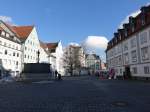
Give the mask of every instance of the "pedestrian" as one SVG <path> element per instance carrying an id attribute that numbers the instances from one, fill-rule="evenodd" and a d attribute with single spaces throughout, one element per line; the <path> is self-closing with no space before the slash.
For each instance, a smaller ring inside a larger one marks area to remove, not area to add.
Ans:
<path id="1" fill-rule="evenodd" d="M 55 79 L 57 79 L 57 78 L 58 73 L 56 69 L 55 71 Z"/>
<path id="2" fill-rule="evenodd" d="M 61 75 L 62 74 L 58 73 L 58 80 L 61 80 Z"/>

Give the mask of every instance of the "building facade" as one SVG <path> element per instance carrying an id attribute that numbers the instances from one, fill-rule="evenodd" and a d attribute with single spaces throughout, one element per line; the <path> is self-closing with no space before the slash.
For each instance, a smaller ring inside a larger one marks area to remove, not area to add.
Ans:
<path id="1" fill-rule="evenodd" d="M 40 43 L 36 29 L 34 26 L 11 26 L 11 27 L 13 30 L 18 36 L 22 43 L 22 49 L 23 53 L 22 60 L 23 63 L 37 63 L 38 61 L 38 51 L 40 51 Z"/>
<path id="2" fill-rule="evenodd" d="M 64 75 L 64 68 L 62 59 L 63 53 L 63 51 L 61 41 L 60 41 L 56 43 L 45 43 L 39 40 L 38 34 L 36 29 L 35 26 L 14 26 L 7 24 L 2 21 L 0 21 L 0 77 L 4 70 L 14 72 L 14 74 L 19 73 L 17 74 L 21 73 L 24 67 L 24 63 L 38 63 L 36 62 L 43 63 L 47 63 L 51 64 L 51 68 L 49 69 L 56 70 L 61 74 Z"/>
<path id="3" fill-rule="evenodd" d="M 150 6 L 145 6 L 141 8 L 141 13 L 139 14 L 135 17 L 129 17 L 129 23 L 123 25 L 123 29 L 118 29 L 118 30 L 115 34 L 114 32 L 114 36 L 111 41 L 108 42 L 108 45 L 106 51 L 106 57 L 107 65 L 108 69 L 114 69 L 115 71 L 116 76 L 119 77 L 123 76 L 124 73 L 130 73 L 132 77 L 150 77 Z"/>
<path id="4" fill-rule="evenodd" d="M 18 38 L 16 34 L 11 31 L 8 26 L 4 22 L 0 21 L 0 77 L 4 75 L 10 74 L 10 73 L 14 76 L 15 76 L 19 73 L 21 72 L 21 68 L 22 64 L 21 61 L 22 53 L 21 46 L 21 42 Z"/>
<path id="5" fill-rule="evenodd" d="M 63 55 L 64 59 L 64 63 L 63 66 L 64 64 L 66 74 L 71 75 L 71 74 L 73 75 L 77 75 L 81 74 L 79 73 L 82 69 L 83 68 L 85 67 L 85 55 L 84 51 L 82 47 L 78 45 L 70 45 L 65 48 L 64 49 L 64 57 Z M 73 74 L 72 72 L 73 70 Z"/>
<path id="6" fill-rule="evenodd" d="M 64 70 L 63 61 L 62 57 L 63 59 L 63 50 L 62 45 L 60 40 L 59 42 L 53 43 L 47 43 L 47 45 L 49 53 L 49 63 L 50 63 L 53 70 L 57 70 L 61 75 L 65 75 Z"/>
<path id="7" fill-rule="evenodd" d="M 99 56 L 95 54 L 86 54 L 86 59 L 85 57 L 86 63 L 86 67 L 90 69 L 90 70 L 97 71 L 101 70 L 101 60 Z"/>
<path id="8" fill-rule="evenodd" d="M 48 48 L 46 44 L 47 43 L 45 43 L 41 41 L 40 42 L 40 48 L 39 52 L 40 50 L 39 61 L 41 63 L 49 63 L 49 53 Z"/>

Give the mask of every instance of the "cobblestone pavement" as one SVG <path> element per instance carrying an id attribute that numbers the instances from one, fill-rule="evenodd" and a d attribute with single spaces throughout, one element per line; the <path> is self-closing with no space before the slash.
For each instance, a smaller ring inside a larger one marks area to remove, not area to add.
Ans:
<path id="1" fill-rule="evenodd" d="M 0 112 L 150 112 L 150 82 L 134 81 L 112 80 L 101 80 L 94 77 L 85 76 L 83 77 L 71 77 L 65 78 L 61 81 L 55 81 L 52 83 L 21 83 L 1 84 L 0 87 Z"/>

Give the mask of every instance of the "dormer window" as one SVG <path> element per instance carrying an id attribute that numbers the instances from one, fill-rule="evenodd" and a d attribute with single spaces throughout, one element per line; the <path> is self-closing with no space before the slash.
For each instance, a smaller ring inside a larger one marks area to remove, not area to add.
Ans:
<path id="1" fill-rule="evenodd" d="M 115 43 L 117 43 L 117 36 L 115 39 Z"/>
<path id="2" fill-rule="evenodd" d="M 129 17 L 129 21 L 132 33 L 133 31 L 134 33 L 135 27 L 135 22 L 133 17 Z"/>
<path id="3" fill-rule="evenodd" d="M 132 24 L 131 29 L 133 33 L 135 30 L 134 26 Z"/>
<path id="4" fill-rule="evenodd" d="M 6 35 L 6 37 L 9 37 L 10 36 L 7 32 Z"/>
<path id="5" fill-rule="evenodd" d="M 127 37 L 128 35 L 128 30 L 127 32 L 128 28 L 127 30 L 128 24 L 123 24 L 124 32 L 124 36 Z"/>
<path id="6" fill-rule="evenodd" d="M 126 38 L 128 34 L 127 33 L 127 29 L 125 29 L 124 34 Z"/>
<path id="7" fill-rule="evenodd" d="M 145 25 L 145 15 L 146 14 L 142 13 L 141 20 L 142 25 Z"/>
<path id="8" fill-rule="evenodd" d="M 146 20 L 145 16 L 147 8 L 146 7 L 142 7 L 141 10 L 141 21 L 142 25 L 145 25 L 145 20 Z"/>
<path id="9" fill-rule="evenodd" d="M 5 32 L 3 30 L 1 33 L 2 36 L 5 36 Z"/>
<path id="10" fill-rule="evenodd" d="M 119 33 L 119 40 L 121 40 L 121 35 Z"/>

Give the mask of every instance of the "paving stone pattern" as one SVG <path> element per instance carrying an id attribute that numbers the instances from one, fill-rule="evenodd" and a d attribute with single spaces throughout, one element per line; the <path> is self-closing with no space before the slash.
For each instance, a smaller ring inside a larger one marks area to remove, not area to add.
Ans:
<path id="1" fill-rule="evenodd" d="M 17 83 L 1 84 L 0 87 L 0 112 L 150 112 L 150 82 L 138 81 L 113 80 L 101 80 L 97 78 L 89 76 L 85 76 L 81 77 L 66 77 L 61 81 L 54 81 L 51 83 Z M 125 105 L 122 104 L 125 103 Z"/>

